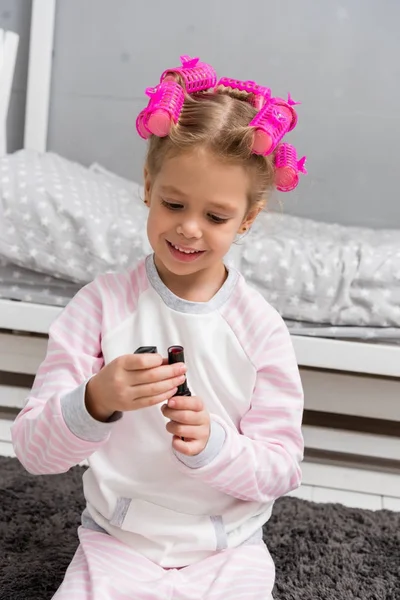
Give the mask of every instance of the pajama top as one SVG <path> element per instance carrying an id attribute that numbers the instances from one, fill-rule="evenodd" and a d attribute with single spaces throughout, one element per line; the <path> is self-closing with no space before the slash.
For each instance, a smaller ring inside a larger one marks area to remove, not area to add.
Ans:
<path id="1" fill-rule="evenodd" d="M 210 556 L 217 551 L 237 547 L 260 535 L 262 525 L 269 519 L 274 500 L 299 486 L 301 478 L 300 462 L 303 456 L 302 420 L 303 392 L 290 336 L 280 315 L 232 267 L 224 284 L 209 302 L 199 303 L 184 300 L 174 295 L 161 281 L 151 254 L 134 269 L 121 273 L 104 273 L 79 291 L 50 328 L 47 356 L 39 368 L 30 396 L 11 429 L 16 455 L 28 471 L 34 474 L 62 473 L 85 460 L 90 464 L 83 477 L 86 520 L 164 568 L 187 566 Z M 124 413 L 115 413 L 107 423 L 95 421 L 85 408 L 85 390 L 88 380 L 106 364 L 117 357 L 153 344 L 164 357 L 170 345 L 184 346 L 189 390 L 202 399 L 211 417 L 211 434 L 206 447 L 199 455 L 190 457 L 175 452 L 171 447 L 172 437 L 165 427 L 167 422 L 158 405 Z"/>

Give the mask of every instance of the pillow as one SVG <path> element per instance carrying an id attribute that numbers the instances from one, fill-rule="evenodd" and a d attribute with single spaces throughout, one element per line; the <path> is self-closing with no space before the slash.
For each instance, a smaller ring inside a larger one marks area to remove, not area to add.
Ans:
<path id="1" fill-rule="evenodd" d="M 241 259 L 241 270 L 247 278 L 285 318 L 312 323 L 326 323 L 336 325 L 391 327 L 400 327 L 400 230 L 376 230 L 323 223 L 288 215 L 261 213 L 254 225 L 251 234 L 243 239 L 243 251 Z"/>
<path id="2" fill-rule="evenodd" d="M 147 209 L 142 203 L 143 191 L 140 185 L 72 162 L 54 153 L 41 154 L 33 151 L 23 150 L 0 158 L 0 256 L 13 264 L 78 283 L 85 284 L 99 273 L 111 270 L 119 270 L 135 264 L 151 251 L 146 234 Z"/>

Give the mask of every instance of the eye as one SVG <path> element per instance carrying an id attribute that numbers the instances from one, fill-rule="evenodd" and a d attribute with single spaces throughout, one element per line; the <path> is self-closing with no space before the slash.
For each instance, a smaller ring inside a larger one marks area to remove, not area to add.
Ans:
<path id="1" fill-rule="evenodd" d="M 217 215 L 209 214 L 208 213 L 208 217 L 212 223 L 218 224 L 222 224 L 227 222 L 229 220 L 226 218 L 218 217 Z"/>
<path id="2" fill-rule="evenodd" d="M 164 200 L 161 201 L 161 202 L 163 206 L 172 211 L 175 211 L 180 209 L 183 208 L 183 205 L 178 203 L 170 202 L 168 202 Z"/>

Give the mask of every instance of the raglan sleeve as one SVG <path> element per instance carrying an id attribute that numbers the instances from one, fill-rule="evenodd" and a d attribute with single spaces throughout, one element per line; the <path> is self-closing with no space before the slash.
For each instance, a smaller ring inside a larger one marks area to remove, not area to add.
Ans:
<path id="1" fill-rule="evenodd" d="M 266 322 L 261 318 L 255 335 L 256 341 L 251 358 L 256 372 L 254 388 L 249 410 L 242 417 L 238 428 L 234 428 L 217 415 L 211 415 L 211 434 L 206 448 L 197 456 L 188 456 L 175 452 L 175 457 L 189 476 L 203 481 L 219 491 L 245 501 L 270 502 L 297 488 L 301 482 L 301 462 L 303 458 L 304 446 L 301 428 L 303 411 L 303 391 L 298 367 L 290 335 L 285 324 L 278 314 L 274 312 L 274 317 Z"/>
<path id="2" fill-rule="evenodd" d="M 114 423 L 121 415 L 116 414 L 110 418 L 110 422 L 105 423 L 94 420 L 86 409 L 85 402 L 86 385 L 90 378 L 102 368 L 103 360 L 101 348 L 103 303 L 98 283 L 96 280 L 80 290 L 50 327 L 46 357 L 40 366 L 24 408 L 18 415 L 12 426 L 12 440 L 16 456 L 29 473 L 36 474 L 54 474 L 68 471 L 71 467 L 84 461 L 108 440 Z"/>

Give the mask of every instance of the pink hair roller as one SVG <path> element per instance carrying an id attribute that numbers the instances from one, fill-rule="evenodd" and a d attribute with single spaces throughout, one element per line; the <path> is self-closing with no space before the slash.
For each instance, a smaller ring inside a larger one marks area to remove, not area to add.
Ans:
<path id="1" fill-rule="evenodd" d="M 287 101 L 281 98 L 275 98 L 271 99 L 271 103 L 272 102 L 280 107 L 282 111 L 286 113 L 291 119 L 291 125 L 289 131 L 293 130 L 297 124 L 298 118 L 297 114 L 293 107 L 301 103 L 294 101 L 291 97 L 289 92 Z"/>
<path id="2" fill-rule="evenodd" d="M 143 109 L 139 114 L 136 120 L 136 127 L 137 131 L 142 138 L 146 140 L 150 137 L 151 133 L 151 132 L 147 130 L 144 123 L 145 123 L 145 119 L 147 111 L 147 109 Z"/>
<path id="3" fill-rule="evenodd" d="M 265 103 L 269 101 L 271 97 L 271 92 L 270 88 L 258 85 L 256 82 L 248 80 L 244 81 L 228 78 L 222 78 L 217 82 L 216 88 L 220 87 L 220 86 L 246 92 L 247 93 L 252 95 L 251 104 L 259 110 L 263 107 Z"/>
<path id="4" fill-rule="evenodd" d="M 263 107 L 252 120 L 249 124 L 250 127 L 254 127 L 255 131 L 252 149 L 253 153 L 265 156 L 271 154 L 279 143 L 290 129 L 292 122 L 292 115 L 286 110 L 282 110 L 281 106 L 277 105 L 273 102 L 268 102 Z"/>
<path id="5" fill-rule="evenodd" d="M 182 88 L 178 83 L 169 80 L 164 81 L 154 88 L 147 88 L 146 93 L 150 98 L 149 104 L 138 116 L 136 122 L 136 127 L 139 134 L 143 139 L 147 139 L 152 134 L 160 137 L 164 137 L 168 135 L 172 124 L 177 122 L 181 111 L 184 100 L 184 92 Z"/>
<path id="6" fill-rule="evenodd" d="M 216 73 L 212 66 L 202 62 L 197 58 L 191 58 L 185 55 L 180 57 L 181 62 L 181 66 L 179 67 L 168 69 L 161 75 L 160 82 L 171 80 L 174 80 L 174 73 L 180 75 L 183 80 L 186 93 L 191 94 L 207 90 L 214 87 L 216 83 Z"/>
<path id="7" fill-rule="evenodd" d="M 286 192 L 292 191 L 298 184 L 299 180 L 299 172 L 307 175 L 307 171 L 305 167 L 306 158 L 305 156 L 298 161 L 296 149 L 291 144 L 283 143 L 278 146 L 275 158 L 275 166 L 276 170 L 275 175 L 275 183 L 276 187 L 279 191 Z"/>

